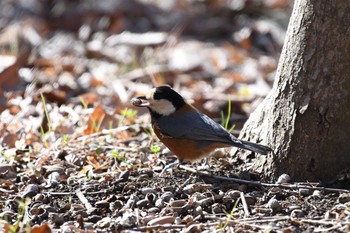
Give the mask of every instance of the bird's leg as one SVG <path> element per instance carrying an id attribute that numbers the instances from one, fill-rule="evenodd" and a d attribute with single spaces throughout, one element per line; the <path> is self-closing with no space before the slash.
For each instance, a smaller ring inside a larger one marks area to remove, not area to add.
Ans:
<path id="1" fill-rule="evenodd" d="M 197 170 L 205 170 L 209 168 L 210 167 L 209 164 L 209 158 L 205 157 L 207 158 L 204 158 L 202 159 L 200 164 L 197 166 Z"/>
<path id="2" fill-rule="evenodd" d="M 177 160 L 169 164 L 168 164 L 165 166 L 164 167 L 160 174 L 159 173 L 160 178 L 166 170 L 170 170 L 171 176 L 172 174 L 172 172 L 173 168 L 178 166 L 182 163 L 181 162 L 178 158 Z"/>

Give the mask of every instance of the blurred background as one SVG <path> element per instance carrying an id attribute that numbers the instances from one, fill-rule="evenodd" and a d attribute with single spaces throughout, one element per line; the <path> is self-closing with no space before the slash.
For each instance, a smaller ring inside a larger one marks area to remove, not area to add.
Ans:
<path id="1" fill-rule="evenodd" d="M 146 93 L 153 86 L 167 84 L 172 86 L 198 108 L 219 122 L 227 112 L 229 101 L 232 114 L 228 114 L 231 125 L 236 124 L 235 134 L 249 115 L 269 92 L 273 83 L 279 57 L 293 4 L 292 0 L 196 0 L 142 1 L 130 0 L 126 1 L 104 0 L 1 0 L 0 5 L 0 113 L 0 129 L 6 134 L 17 135 L 20 130 L 33 137 L 26 142 L 31 143 L 48 131 L 69 135 L 74 134 L 81 135 L 95 132 L 105 128 L 113 128 L 118 126 L 121 118 L 125 118 L 126 109 L 132 108 L 129 101 L 132 97 Z M 104 118 L 98 130 L 91 130 L 91 113 Z M 16 141 L 2 138 L 3 145 L 13 146 Z M 47 117 L 43 110 L 44 104 L 49 112 Z"/>

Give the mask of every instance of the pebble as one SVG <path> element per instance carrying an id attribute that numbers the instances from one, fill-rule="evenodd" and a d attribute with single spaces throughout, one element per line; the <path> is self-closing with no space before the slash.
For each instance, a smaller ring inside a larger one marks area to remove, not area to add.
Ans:
<path id="1" fill-rule="evenodd" d="M 157 199 L 155 203 L 155 207 L 156 207 L 160 209 L 164 208 L 165 204 L 163 200 L 164 199 Z"/>
<path id="2" fill-rule="evenodd" d="M 21 197 L 22 196 L 24 198 L 29 197 L 31 198 L 37 195 L 39 191 L 39 186 L 36 184 L 29 184 L 22 193 Z"/>
<path id="3" fill-rule="evenodd" d="M 214 203 L 212 206 L 212 213 L 215 214 L 220 214 L 224 213 L 224 206 L 222 204 L 218 203 Z"/>
<path id="4" fill-rule="evenodd" d="M 187 194 L 192 194 L 196 192 L 204 192 L 208 190 L 212 190 L 213 189 L 213 185 L 211 184 L 200 184 L 196 183 L 194 184 L 190 184 L 186 186 L 183 188 L 183 192 Z"/>
<path id="5" fill-rule="evenodd" d="M 276 212 L 280 212 L 282 209 L 282 207 L 277 199 L 273 198 L 271 198 L 266 205 L 266 207 L 271 208 L 269 209 L 273 209 L 271 210 L 276 213 Z"/>
<path id="6" fill-rule="evenodd" d="M 176 200 L 170 203 L 170 206 L 174 211 L 179 213 L 180 212 L 186 208 L 187 208 L 188 204 L 189 203 L 185 200 L 181 199 L 180 200 Z"/>
<path id="7" fill-rule="evenodd" d="M 291 212 L 290 216 L 293 218 L 299 218 L 304 216 L 304 214 L 302 210 L 300 209 L 295 209 Z"/>
<path id="8" fill-rule="evenodd" d="M 300 188 L 299 190 L 299 194 L 305 197 L 305 196 L 309 196 L 310 194 L 310 189 L 304 188 Z"/>
<path id="9" fill-rule="evenodd" d="M 102 200 L 101 201 L 97 201 L 95 204 L 95 207 L 100 208 L 104 208 L 105 209 L 109 208 L 110 203 L 106 201 Z"/>
<path id="10" fill-rule="evenodd" d="M 349 202 L 350 202 L 350 194 L 348 193 L 345 193 L 341 194 L 338 198 L 338 202 L 343 204 Z"/>
<path id="11" fill-rule="evenodd" d="M 168 191 L 166 192 L 165 192 L 161 195 L 161 199 L 165 202 L 169 202 L 170 201 L 174 198 L 174 194 L 172 192 Z"/>
<path id="12" fill-rule="evenodd" d="M 96 223 L 102 219 L 103 218 L 99 215 L 91 215 L 87 217 L 87 221 L 89 222 Z"/>
<path id="13" fill-rule="evenodd" d="M 148 222 L 148 225 L 151 226 L 156 225 L 173 224 L 175 222 L 175 218 L 172 216 L 160 216 L 162 217 L 158 217 L 153 219 Z"/>
<path id="14" fill-rule="evenodd" d="M 146 199 L 143 199 L 141 200 L 137 202 L 136 201 L 136 206 L 139 208 L 145 208 L 149 206 L 150 202 Z"/>
<path id="15" fill-rule="evenodd" d="M 153 188 L 147 187 L 141 189 L 141 193 L 145 195 L 151 193 L 155 194 L 156 192 Z"/>
<path id="16" fill-rule="evenodd" d="M 194 210 L 193 213 L 194 217 L 199 216 L 203 214 L 203 210 L 201 206 L 197 206 Z"/>
<path id="17" fill-rule="evenodd" d="M 119 181 L 122 182 L 127 182 L 129 178 L 130 174 L 129 170 L 125 170 L 127 171 L 123 171 L 119 176 Z"/>
<path id="18" fill-rule="evenodd" d="M 276 184 L 279 184 L 290 183 L 291 179 L 291 177 L 287 174 L 283 174 L 279 176 L 277 180 Z"/>

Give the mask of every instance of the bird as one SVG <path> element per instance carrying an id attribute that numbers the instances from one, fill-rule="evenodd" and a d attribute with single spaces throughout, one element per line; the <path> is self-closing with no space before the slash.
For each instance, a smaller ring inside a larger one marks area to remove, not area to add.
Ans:
<path id="1" fill-rule="evenodd" d="M 137 107 L 147 107 L 151 116 L 151 123 L 154 132 L 159 139 L 171 152 L 175 154 L 180 161 L 195 161 L 210 156 L 217 148 L 236 147 L 265 155 L 272 150 L 270 147 L 247 141 L 242 140 L 237 138 L 226 130 L 226 129 L 190 104 L 188 104 L 182 96 L 168 85 L 163 85 L 151 89 L 146 95 L 133 98 L 130 102 Z"/>

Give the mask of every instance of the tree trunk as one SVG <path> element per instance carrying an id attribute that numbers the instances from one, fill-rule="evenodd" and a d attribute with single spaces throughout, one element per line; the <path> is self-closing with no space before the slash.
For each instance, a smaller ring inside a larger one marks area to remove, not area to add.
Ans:
<path id="1" fill-rule="evenodd" d="M 262 173 L 268 178 L 273 180 L 283 173 L 287 173 L 295 180 L 322 181 L 327 182 L 333 179 L 342 170 L 350 167 L 350 1 L 338 0 L 327 1 L 311 0 L 296 0 L 290 21 L 273 88 L 271 92 L 251 116 L 245 125 L 241 133 L 242 138 L 267 144 L 273 148 L 274 155 L 260 156 L 254 161 L 252 169 Z"/>

